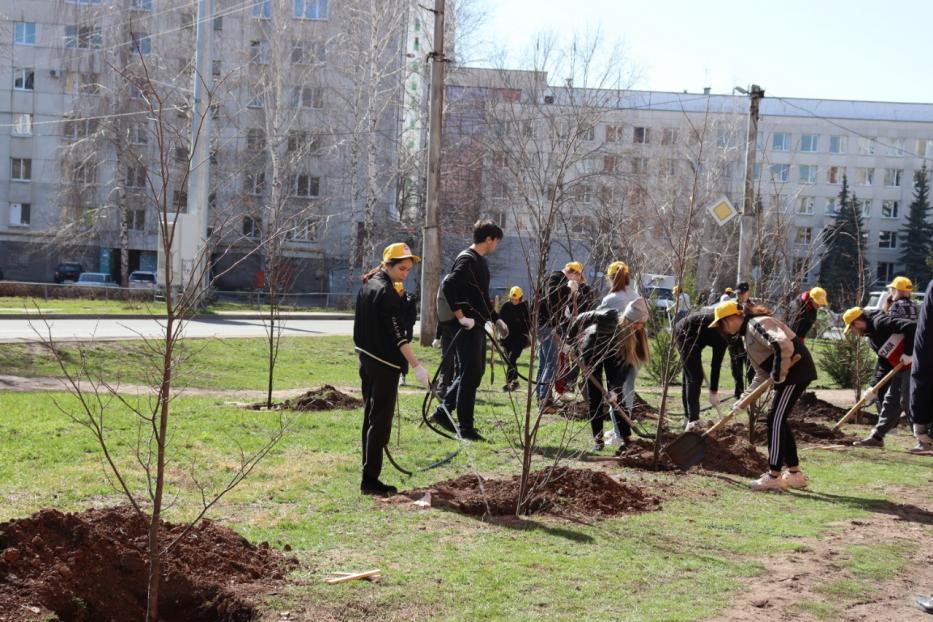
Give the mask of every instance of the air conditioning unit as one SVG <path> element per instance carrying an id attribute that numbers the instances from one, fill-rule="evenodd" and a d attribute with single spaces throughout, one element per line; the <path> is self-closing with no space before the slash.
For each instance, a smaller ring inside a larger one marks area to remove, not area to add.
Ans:
<path id="1" fill-rule="evenodd" d="M 57 78 L 59 74 L 58 70 L 56 69 L 50 69 L 49 72 L 49 76 L 52 78 Z"/>
<path id="2" fill-rule="evenodd" d="M 553 104 L 554 102 L 554 96 L 552 95 L 545 95 L 544 98 L 544 103 L 547 104 Z"/>

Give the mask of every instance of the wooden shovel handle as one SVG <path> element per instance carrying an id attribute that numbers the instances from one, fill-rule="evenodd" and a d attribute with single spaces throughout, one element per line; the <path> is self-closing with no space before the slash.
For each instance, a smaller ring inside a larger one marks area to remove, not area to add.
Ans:
<path id="1" fill-rule="evenodd" d="M 883 387 L 905 367 L 904 363 L 899 363 L 871 388 L 870 392 L 875 393 Z M 855 414 L 863 407 L 866 401 L 866 397 L 864 395 L 832 428 L 835 431 L 840 428 Z"/>

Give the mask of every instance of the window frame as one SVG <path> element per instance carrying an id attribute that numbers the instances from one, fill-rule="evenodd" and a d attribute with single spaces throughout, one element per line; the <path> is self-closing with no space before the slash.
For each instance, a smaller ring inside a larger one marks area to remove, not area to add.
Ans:
<path id="1" fill-rule="evenodd" d="M 820 134 L 802 134 L 800 140 L 800 152 L 805 153 L 819 153 L 819 142 Z M 809 148 L 804 148 L 804 142 L 809 138 Z"/>
<path id="2" fill-rule="evenodd" d="M 11 181 L 20 182 L 32 182 L 32 158 L 23 158 L 11 157 L 11 172 L 10 177 Z M 18 162 L 20 166 L 16 166 Z"/>
<path id="3" fill-rule="evenodd" d="M 31 226 L 31 203 L 11 202 L 10 201 L 8 214 L 9 218 L 8 222 L 10 227 L 18 227 L 27 228 Z M 14 206 L 18 208 L 17 213 L 17 218 L 15 222 L 13 218 L 14 210 Z M 25 213 L 25 219 L 22 217 Z"/>
<path id="4" fill-rule="evenodd" d="M 329 14 L 329 0 L 293 0 L 293 17 L 300 20 L 319 21 L 324 21 L 328 20 Z M 314 15 L 310 15 L 313 11 Z"/>
<path id="5" fill-rule="evenodd" d="M 35 92 L 35 68 L 17 67 L 13 68 L 13 77 L 12 90 L 22 92 Z M 20 82 L 20 86 L 17 86 L 17 82 Z"/>
<path id="6" fill-rule="evenodd" d="M 879 231 L 879 237 L 878 248 L 885 249 L 897 249 L 897 231 Z"/>
<path id="7" fill-rule="evenodd" d="M 787 132 L 775 132 L 772 134 L 771 147 L 771 151 L 786 152 L 790 150 L 790 144 L 791 134 Z M 778 137 L 782 138 L 781 144 L 778 146 Z"/>
<path id="8" fill-rule="evenodd" d="M 38 26 L 36 22 L 18 21 L 14 23 L 14 46 L 35 46 L 38 38 Z M 31 26 L 31 37 L 29 37 L 29 26 Z M 22 38 L 21 35 L 21 29 L 22 31 Z"/>

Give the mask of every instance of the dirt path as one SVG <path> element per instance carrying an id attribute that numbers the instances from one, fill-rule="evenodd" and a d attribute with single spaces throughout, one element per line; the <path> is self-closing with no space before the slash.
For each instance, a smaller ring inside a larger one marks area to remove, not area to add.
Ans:
<path id="1" fill-rule="evenodd" d="M 802 551 L 772 556 L 762 561 L 766 572 L 748 580 L 731 607 L 710 620 L 710 622 L 756 622 L 766 619 L 807 621 L 817 618 L 799 607 L 799 603 L 809 601 L 837 607 L 832 619 L 850 622 L 897 622 L 932 619 L 915 605 L 916 595 L 933 593 L 933 512 L 933 501 L 922 495 L 923 489 L 900 489 L 896 497 L 904 503 L 879 503 L 871 516 L 830 525 L 832 531 L 819 539 L 799 539 Z M 918 549 L 897 575 L 876 583 L 867 580 L 873 590 L 855 603 L 848 603 L 845 598 L 819 591 L 820 586 L 852 577 L 842 562 L 848 556 L 847 547 L 854 545 L 892 544 L 898 542 L 914 543 Z"/>

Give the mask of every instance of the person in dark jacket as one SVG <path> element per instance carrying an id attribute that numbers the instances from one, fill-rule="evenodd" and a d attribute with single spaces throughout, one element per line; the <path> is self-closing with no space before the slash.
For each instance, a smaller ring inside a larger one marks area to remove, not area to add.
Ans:
<path id="1" fill-rule="evenodd" d="M 490 221 L 479 221 L 474 225 L 473 244 L 457 256 L 450 271 L 442 283 L 443 296 L 449 305 L 459 326 L 452 345 L 456 357 L 457 373 L 444 395 L 442 402 L 432 416 L 433 422 L 455 433 L 457 429 L 448 414 L 456 409 L 460 436 L 465 439 L 477 441 L 484 440 L 474 426 L 475 395 L 483 374 L 485 346 L 484 323 L 494 321 L 503 338 L 507 336 L 509 330 L 499 318 L 489 295 L 490 274 L 486 256 L 495 251 L 503 235 L 502 228 Z"/>
<path id="2" fill-rule="evenodd" d="M 509 300 L 500 307 L 499 316 L 508 328 L 508 335 L 501 343 L 506 351 L 508 368 L 506 374 L 506 383 L 503 387 L 503 391 L 514 391 L 519 387 L 518 379 L 517 362 L 522 352 L 529 345 L 530 315 L 528 305 L 524 298 L 523 290 L 517 286 L 510 288 Z"/>
<path id="3" fill-rule="evenodd" d="M 734 395 L 737 400 L 743 392 L 747 382 L 751 382 L 754 375 L 754 371 L 745 352 L 744 343 L 741 338 L 728 339 L 728 348 L 730 359 L 730 369 L 734 383 Z M 749 282 L 740 282 L 733 291 L 734 299 L 740 306 L 751 305 Z"/>
<path id="4" fill-rule="evenodd" d="M 603 427 L 603 408 L 622 409 L 631 419 L 631 412 L 621 398 L 626 378 L 634 372 L 635 368 L 648 360 L 649 348 L 645 324 L 651 315 L 646 300 L 640 297 L 629 302 L 622 314 L 613 308 L 604 308 L 580 314 L 571 325 L 567 341 L 572 346 L 571 358 L 579 357 L 581 369 L 587 378 L 588 411 L 594 442 L 594 450 L 599 451 L 604 448 Z M 617 425 L 616 434 L 621 442 L 616 454 L 620 456 L 627 446 L 633 430 L 622 417 L 613 417 Z"/>
<path id="5" fill-rule="evenodd" d="M 406 337 L 411 343 L 413 339 L 414 326 L 417 320 L 418 301 L 415 295 L 405 290 L 403 282 L 395 282 L 394 287 L 402 301 L 402 309 L 401 316 L 402 326 Z M 407 373 L 400 374 L 400 385 L 406 385 Z"/>
<path id="6" fill-rule="evenodd" d="M 916 310 L 904 312 L 906 316 L 897 316 L 882 309 L 865 311 L 857 306 L 844 312 L 845 332 L 867 337 L 869 344 L 878 356 L 873 382 L 873 386 L 895 367 L 896 360 L 906 365 L 911 361 L 916 324 Z M 866 438 L 854 443 L 857 447 L 884 447 L 884 436 L 897 425 L 903 411 L 910 419 L 909 394 L 909 370 L 903 370 L 880 389 L 876 397 L 869 388 L 863 396 L 868 404 L 877 397 L 881 404 L 877 423 Z M 907 304 L 914 306 L 908 299 Z"/>
<path id="7" fill-rule="evenodd" d="M 682 396 L 686 419 L 685 425 L 688 430 L 698 426 L 700 407 L 700 396 L 703 379 L 702 350 L 706 347 L 712 347 L 712 357 L 709 381 L 709 399 L 714 406 L 719 404 L 718 390 L 721 367 L 727 348 L 727 341 L 719 331 L 710 327 L 714 317 L 714 310 L 708 307 L 691 313 L 675 325 L 673 339 L 683 365 L 683 377 Z"/>
<path id="8" fill-rule="evenodd" d="M 930 435 L 930 427 L 933 422 L 933 279 L 928 284 L 924 301 L 918 317 L 915 335 L 911 372 L 910 395 L 910 411 L 913 418 L 913 431 L 918 443 L 910 451 L 915 453 L 933 451 L 933 439 Z"/>
<path id="9" fill-rule="evenodd" d="M 785 323 L 797 336 L 803 342 L 816 322 L 818 309 L 828 305 L 827 292 L 821 287 L 814 287 L 804 292 L 792 301 L 785 315 Z"/>
<path id="10" fill-rule="evenodd" d="M 384 449 L 388 442 L 398 391 L 399 375 L 410 367 L 415 376 L 425 387 L 429 386 L 429 374 L 417 359 L 403 325 L 402 299 L 395 288 L 394 283 L 404 281 L 418 257 L 413 255 L 406 244 L 396 242 L 384 250 L 382 264 L 363 278 L 364 283 L 357 296 L 353 334 L 355 349 L 359 356 L 364 406 L 362 432 L 362 478 L 360 490 L 364 494 L 388 496 L 396 493 L 398 489 L 380 482 Z"/>

